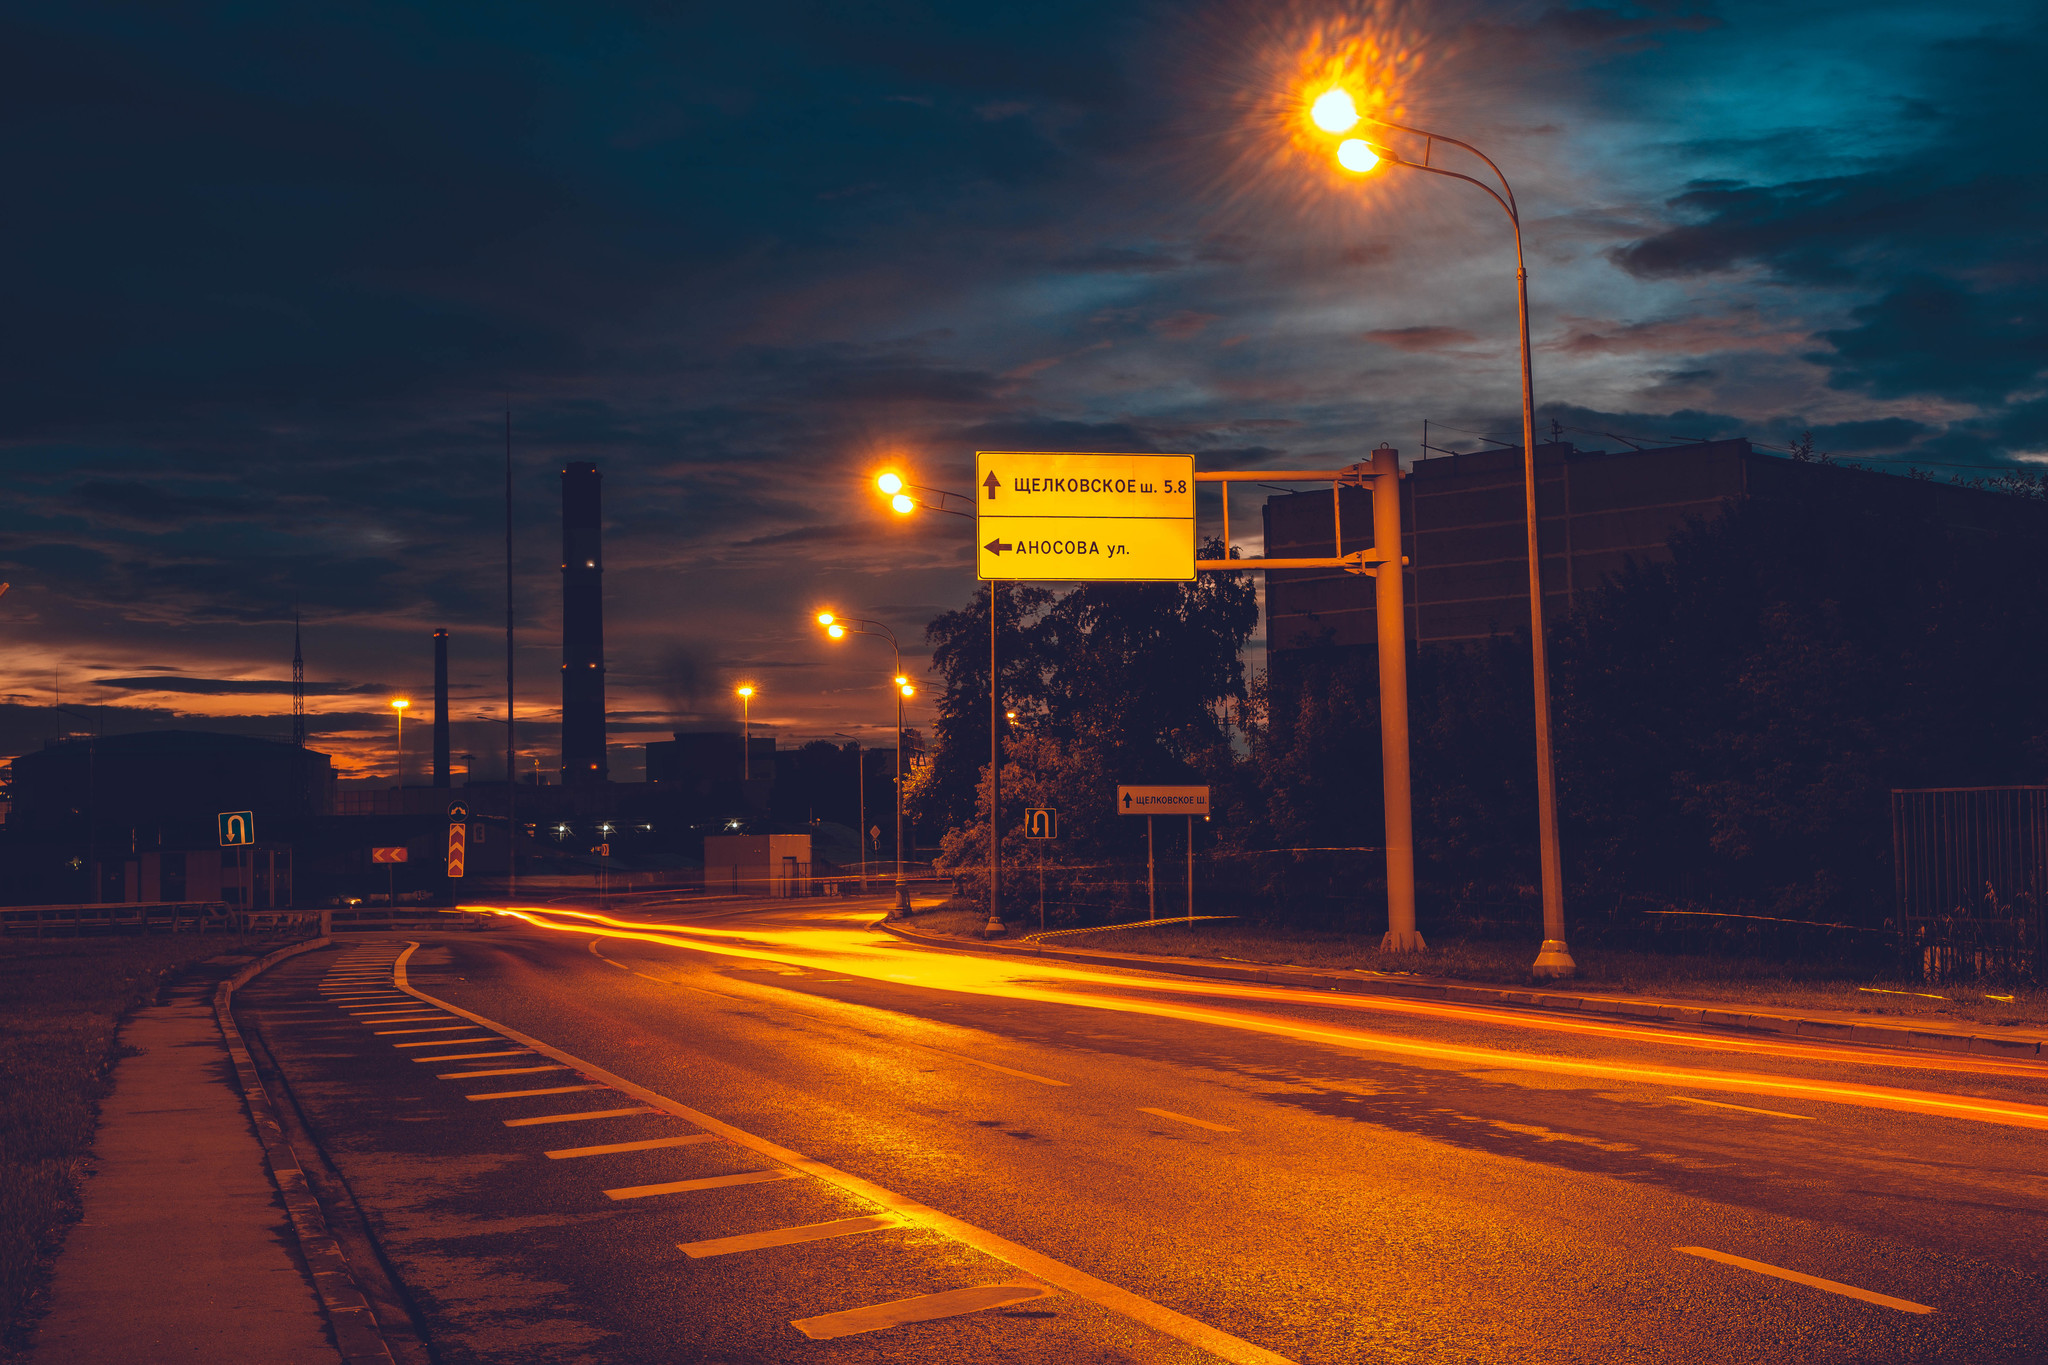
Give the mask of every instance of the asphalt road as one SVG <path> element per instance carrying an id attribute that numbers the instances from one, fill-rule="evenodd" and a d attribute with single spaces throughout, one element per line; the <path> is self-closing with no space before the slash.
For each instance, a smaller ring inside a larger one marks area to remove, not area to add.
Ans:
<path id="1" fill-rule="evenodd" d="M 1333 995 L 924 950 L 867 929 L 879 903 L 811 901 L 615 909 L 627 929 L 566 916 L 474 934 L 372 938 L 282 964 L 237 995 L 237 1016 L 260 1032 L 442 1362 L 1271 1361 L 2031 1361 L 2048 1355 L 2048 1067 L 1391 999 Z"/>

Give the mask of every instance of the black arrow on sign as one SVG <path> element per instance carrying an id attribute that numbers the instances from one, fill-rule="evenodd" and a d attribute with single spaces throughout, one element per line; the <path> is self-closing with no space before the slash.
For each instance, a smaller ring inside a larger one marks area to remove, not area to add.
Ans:
<path id="1" fill-rule="evenodd" d="M 991 471 L 984 483 L 987 490 L 987 496 L 990 501 L 995 499 L 1000 482 L 995 472 Z"/>
<path id="2" fill-rule="evenodd" d="M 1004 552 L 1010 551 L 1013 547 L 1008 543 L 995 539 L 983 547 L 992 553 L 999 555 Z"/>
<path id="3" fill-rule="evenodd" d="M 1124 808 L 1129 809 L 1133 803 L 1133 798 L 1129 793 L 1125 793 L 1123 800 Z"/>

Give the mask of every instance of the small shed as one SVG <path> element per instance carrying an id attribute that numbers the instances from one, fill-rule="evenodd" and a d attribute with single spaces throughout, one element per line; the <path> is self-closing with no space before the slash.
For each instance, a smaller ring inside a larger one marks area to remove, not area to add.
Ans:
<path id="1" fill-rule="evenodd" d="M 705 840 L 704 883 L 706 894 L 748 895 L 778 898 L 804 896 L 811 893 L 812 835 L 806 834 L 707 836 Z"/>

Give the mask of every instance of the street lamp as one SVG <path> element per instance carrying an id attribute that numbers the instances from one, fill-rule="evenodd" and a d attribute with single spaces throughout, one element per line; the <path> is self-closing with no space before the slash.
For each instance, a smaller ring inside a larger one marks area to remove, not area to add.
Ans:
<path id="1" fill-rule="evenodd" d="M 1556 791 L 1539 550 L 1532 373 L 1526 273 L 1520 218 L 1514 194 L 1501 169 L 1479 149 L 1456 139 L 1360 114 L 1350 93 L 1340 88 L 1325 91 L 1310 105 L 1310 119 L 1326 133 L 1340 137 L 1365 122 L 1425 139 L 1424 157 L 1419 163 L 1358 137 L 1346 137 L 1336 147 L 1337 164 L 1357 175 L 1371 172 L 1383 162 L 1463 181 L 1484 191 L 1502 208 L 1512 225 L 1517 264 L 1516 276 L 1521 370 L 1526 538 L 1532 647 L 1544 936 L 1532 973 L 1541 978 L 1572 976 L 1576 969 L 1566 943 L 1556 802 Z M 1482 160 L 1499 183 L 1499 190 L 1479 179 L 1430 164 L 1435 143 L 1459 147 Z"/>
<path id="2" fill-rule="evenodd" d="M 890 644 L 895 661 L 893 672 L 896 723 L 895 780 L 895 903 L 889 917 L 900 917 L 909 914 L 903 839 L 903 725 L 905 700 L 915 695 L 915 688 L 901 670 L 900 648 L 892 630 L 884 623 L 863 618 L 842 618 L 829 611 L 817 613 L 816 621 L 832 640 L 842 639 L 849 634 L 869 635 L 885 639 Z M 896 478 L 892 475 L 883 475 L 883 480 Z"/>
<path id="3" fill-rule="evenodd" d="M 742 684 L 735 692 L 743 701 L 743 781 L 750 781 L 750 702 L 757 689 L 751 684 Z"/>
<path id="4" fill-rule="evenodd" d="M 404 784 L 403 749 L 403 720 L 406 709 L 411 705 L 408 698 L 395 698 L 389 704 L 395 713 L 397 721 L 396 738 L 396 758 L 397 784 L 402 789 Z"/>
<path id="5" fill-rule="evenodd" d="M 988 852 L 989 868 L 989 916 L 983 931 L 984 937 L 997 937 L 1006 932 L 1001 919 L 1000 757 L 1001 729 L 997 718 L 1000 690 L 997 651 L 999 612 L 999 580 L 991 578 L 989 582 L 989 694 L 990 754 L 989 767 L 991 791 Z M 877 488 L 889 498 L 892 508 L 901 515 L 920 509 L 974 518 L 975 512 L 945 505 L 948 498 L 972 505 L 972 499 L 959 493 L 907 483 L 896 471 L 885 471 L 876 478 Z M 915 488 L 938 499 L 936 503 L 914 498 L 902 490 Z"/>

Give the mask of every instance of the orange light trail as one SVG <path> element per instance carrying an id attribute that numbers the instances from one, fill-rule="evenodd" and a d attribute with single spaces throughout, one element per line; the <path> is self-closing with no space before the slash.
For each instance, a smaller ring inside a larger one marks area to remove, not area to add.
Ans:
<path id="1" fill-rule="evenodd" d="M 1524 1070 L 1665 1087 L 1698 1088 L 1850 1105 L 2048 1131 L 2048 1107 L 1891 1087 L 1532 1055 L 1492 1048 L 1432 1042 L 1179 1001 L 1072 993 L 1042 985 L 1049 977 L 1075 985 L 1341 1009 L 1366 1009 L 1456 1022 L 1514 1026 L 1636 1044 L 1646 1043 L 1840 1066 L 1844 1063 L 2048 1081 L 2048 1067 L 1996 1060 L 1853 1053 L 1836 1048 L 1676 1033 L 1605 1021 L 1493 1015 L 1473 1007 L 1386 997 L 1315 995 L 1254 984 L 1145 979 L 1106 975 L 1033 958 L 1020 963 L 965 955 L 929 953 L 917 957 L 918 987 L 1175 1019 L 1370 1052 L 1408 1056 L 1463 1068 Z M 854 937 L 847 929 L 749 931 L 655 925 L 559 907 L 462 906 L 465 911 L 505 915 L 547 930 L 629 940 L 736 957 L 752 957 L 884 980 L 902 980 L 907 944 Z M 552 917 L 572 917 L 588 924 L 557 923 Z M 1018 969 L 1029 970 L 1031 984 L 1016 979 Z"/>

